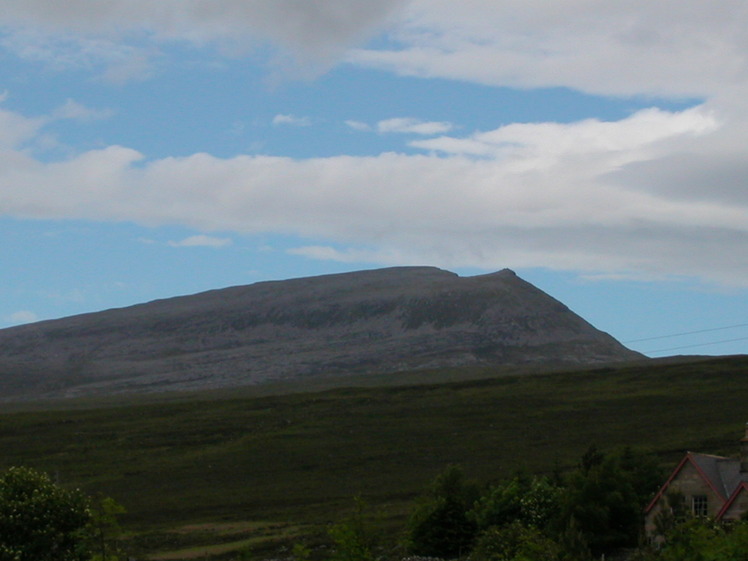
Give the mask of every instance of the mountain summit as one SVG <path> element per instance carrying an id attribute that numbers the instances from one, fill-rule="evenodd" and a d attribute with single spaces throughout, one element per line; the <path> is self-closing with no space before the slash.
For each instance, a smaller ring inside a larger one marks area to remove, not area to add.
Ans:
<path id="1" fill-rule="evenodd" d="M 0 330 L 0 395 L 7 399 L 217 388 L 312 376 L 330 376 L 353 373 L 372 374 L 446 366 L 540 364 L 593 364 L 641 358 L 511 271 L 468 277 L 431 267 L 400 267 L 261 283 L 223 289 Z"/>

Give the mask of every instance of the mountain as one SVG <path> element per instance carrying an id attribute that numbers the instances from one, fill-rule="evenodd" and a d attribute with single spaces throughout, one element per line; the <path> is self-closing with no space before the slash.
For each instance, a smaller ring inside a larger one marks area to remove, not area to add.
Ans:
<path id="1" fill-rule="evenodd" d="M 508 270 L 467 278 L 433 267 L 398 267 L 385 269 L 261 283 L 223 289 L 0 330 L 0 395 L 5 400 L 135 392 L 152 392 L 230 387 L 303 377 L 386 372 L 460 365 L 573 364 L 602 363 L 643 358 L 571 312 L 568 308 Z"/>

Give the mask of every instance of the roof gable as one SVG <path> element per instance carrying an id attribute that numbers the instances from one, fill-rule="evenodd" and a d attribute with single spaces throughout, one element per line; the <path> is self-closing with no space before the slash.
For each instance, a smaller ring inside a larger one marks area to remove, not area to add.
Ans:
<path id="1" fill-rule="evenodd" d="M 719 497 L 725 502 L 741 484 L 740 464 L 739 460 L 718 456 L 688 452 L 646 508 L 645 513 L 649 512 L 662 497 L 686 465 L 692 465 L 700 477 L 713 491 Z"/>
<path id="2" fill-rule="evenodd" d="M 741 483 L 740 461 L 736 459 L 710 455 L 691 453 L 691 460 L 700 467 L 700 471 L 707 480 L 712 488 L 726 501 Z"/>
<path id="3" fill-rule="evenodd" d="M 744 492 L 748 492 L 748 481 L 741 481 L 730 497 L 717 514 L 717 520 L 721 519 L 729 510 L 735 502 L 740 495 Z"/>

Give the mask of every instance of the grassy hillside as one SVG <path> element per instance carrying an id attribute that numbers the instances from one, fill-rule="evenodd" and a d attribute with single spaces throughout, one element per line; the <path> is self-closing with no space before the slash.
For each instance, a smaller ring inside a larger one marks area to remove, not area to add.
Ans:
<path id="1" fill-rule="evenodd" d="M 153 403 L 125 402 L 109 407 L 10 412 L 0 415 L 0 467 L 25 464 L 47 471 L 64 483 L 112 496 L 128 508 L 127 525 L 135 529 L 162 529 L 197 523 L 243 521 L 288 524 L 323 523 L 336 517 L 359 494 L 396 517 L 403 514 L 413 496 L 448 463 L 460 463 L 468 475 L 485 482 L 507 476 L 519 468 L 536 473 L 573 465 L 591 442 L 604 449 L 628 445 L 659 453 L 664 462 L 675 462 L 685 449 L 734 455 L 748 417 L 748 356 L 701 361 L 665 363 L 563 373 L 489 377 L 459 382 L 403 386 L 344 388 L 309 393 Z M 459 375 L 443 371 L 442 378 Z"/>

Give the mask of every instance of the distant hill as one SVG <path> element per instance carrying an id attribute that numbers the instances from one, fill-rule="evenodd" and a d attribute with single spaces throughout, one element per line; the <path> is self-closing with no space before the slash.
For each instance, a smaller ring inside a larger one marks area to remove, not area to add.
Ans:
<path id="1" fill-rule="evenodd" d="M 642 358 L 509 270 L 467 278 L 433 267 L 399 267 L 393 268 L 253 284 L 0 330 L 0 399 L 7 400 L 105 394 L 222 388 L 307 377 L 359 373 L 370 374 L 450 366 L 546 364 L 565 365 L 605 363 Z"/>

